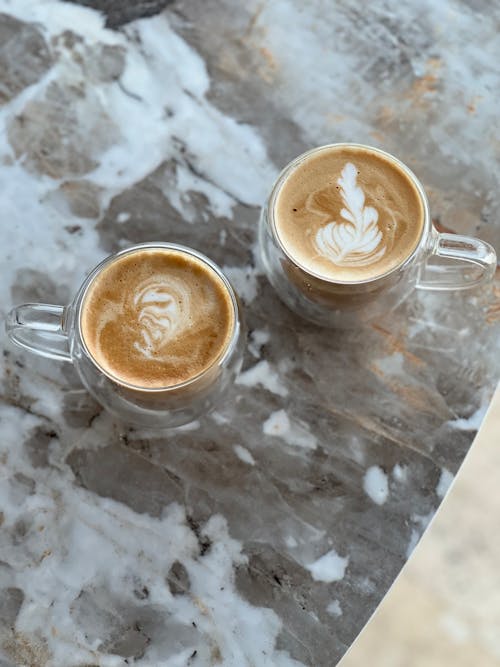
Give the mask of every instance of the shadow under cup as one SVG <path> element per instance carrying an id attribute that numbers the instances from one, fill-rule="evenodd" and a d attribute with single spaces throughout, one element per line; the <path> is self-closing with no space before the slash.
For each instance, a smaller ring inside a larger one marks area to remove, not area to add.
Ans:
<path id="1" fill-rule="evenodd" d="M 294 160 L 281 172 L 261 213 L 259 228 L 259 239 L 261 256 L 268 279 L 283 302 L 297 314 L 321 326 L 349 329 L 371 321 L 395 309 L 415 289 L 448 290 L 467 289 L 491 280 L 496 264 L 495 252 L 487 243 L 473 238 L 438 233 L 431 223 L 428 201 L 424 189 L 411 170 L 393 156 L 378 149 L 356 144 L 333 144 L 308 151 Z M 324 277 L 308 269 L 295 258 L 278 233 L 276 222 L 276 203 L 283 184 L 310 158 L 322 152 L 352 149 L 369 151 L 405 176 L 417 194 L 422 209 L 421 230 L 407 256 L 402 257 L 400 263 L 386 272 L 367 279 L 345 281 Z M 433 267 L 428 261 L 432 257 L 440 257 L 441 264 Z"/>

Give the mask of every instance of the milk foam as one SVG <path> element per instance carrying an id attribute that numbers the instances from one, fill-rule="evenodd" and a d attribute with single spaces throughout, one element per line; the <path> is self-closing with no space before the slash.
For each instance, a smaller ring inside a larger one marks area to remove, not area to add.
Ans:
<path id="1" fill-rule="evenodd" d="M 289 258 L 307 273 L 329 281 L 353 282 L 369 280 L 385 274 L 400 265 L 416 248 L 423 232 L 425 217 L 424 203 L 416 185 L 411 177 L 397 161 L 375 149 L 356 145 L 340 144 L 320 148 L 302 157 L 287 171 L 278 187 L 273 206 L 274 224 L 279 239 Z"/>
<path id="2" fill-rule="evenodd" d="M 90 353 L 100 367 L 117 379 L 135 387 L 162 388 L 180 384 L 204 372 L 218 360 L 228 345 L 234 330 L 235 318 L 231 296 L 223 281 L 212 268 L 196 257 L 178 249 L 146 248 L 127 253 L 112 260 L 91 283 L 83 304 L 81 320 L 83 337 Z"/>
<path id="3" fill-rule="evenodd" d="M 344 167 L 337 182 L 340 187 L 340 193 L 345 207 L 340 212 L 341 217 L 345 219 L 346 223 L 333 221 L 317 231 L 314 243 L 318 253 L 335 264 L 341 266 L 361 266 L 370 264 L 380 259 L 384 254 L 386 249 L 382 244 L 382 234 L 377 225 L 379 215 L 377 210 L 370 206 L 365 206 L 365 195 L 362 188 L 357 185 L 357 175 L 358 171 L 355 165 L 349 162 Z"/>
<path id="4" fill-rule="evenodd" d="M 165 357 L 161 351 L 171 338 L 181 334 L 183 329 L 190 325 L 190 319 L 191 303 L 189 291 L 181 281 L 162 275 L 158 275 L 137 286 L 139 287 L 133 297 L 133 311 L 138 316 L 136 320 L 140 336 L 139 340 L 134 341 L 133 347 L 147 359 L 161 359 Z"/>

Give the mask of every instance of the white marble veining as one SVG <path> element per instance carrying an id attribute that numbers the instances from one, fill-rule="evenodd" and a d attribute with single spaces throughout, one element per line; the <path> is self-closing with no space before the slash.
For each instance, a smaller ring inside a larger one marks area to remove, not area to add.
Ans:
<path id="1" fill-rule="evenodd" d="M 281 438 L 290 445 L 307 449 L 315 449 L 317 445 L 317 439 L 309 430 L 307 426 L 296 421 L 291 421 L 284 409 L 273 412 L 263 424 L 263 430 L 264 434 Z"/>
<path id="2" fill-rule="evenodd" d="M 436 493 L 440 498 L 444 498 L 453 481 L 453 476 L 447 468 L 442 468 L 438 484 L 436 488 Z"/>
<path id="3" fill-rule="evenodd" d="M 343 579 L 349 562 L 349 557 L 342 557 L 333 549 L 314 562 L 306 566 L 311 573 L 314 580 L 329 583 Z"/>
<path id="4" fill-rule="evenodd" d="M 260 386 L 280 396 L 286 396 L 288 393 L 288 389 L 282 382 L 276 371 L 272 368 L 267 360 L 263 360 L 241 373 L 237 380 L 237 384 L 251 387 Z"/>
<path id="5" fill-rule="evenodd" d="M 327 609 L 328 613 L 336 617 L 342 616 L 342 610 L 338 600 L 334 600 L 328 604 Z"/>
<path id="6" fill-rule="evenodd" d="M 384 472 L 379 466 L 372 466 L 366 471 L 363 482 L 363 488 L 367 495 L 371 498 L 373 502 L 379 505 L 383 505 L 387 500 L 389 495 L 389 491 L 387 475 Z"/>
<path id="7" fill-rule="evenodd" d="M 16 556 L 15 544 L 2 547 L 2 584 L 21 589 L 26 597 L 16 620 L 16 633 L 27 638 L 44 637 L 34 649 L 51 657 L 51 664 L 67 665 L 69 649 L 74 664 L 97 661 L 104 667 L 127 664 L 121 656 L 105 655 L 102 649 L 102 623 L 111 622 L 108 632 L 118 645 L 127 631 L 140 643 L 148 635 L 151 646 L 139 664 L 151 667 L 185 665 L 190 656 L 197 655 L 200 664 L 209 664 L 211 656 L 220 655 L 226 665 L 258 664 L 290 666 L 299 664 L 273 648 L 281 623 L 273 611 L 250 606 L 235 591 L 232 571 L 235 566 L 246 562 L 239 543 L 229 536 L 225 519 L 215 515 L 202 527 L 202 536 L 211 542 L 210 552 L 200 560 L 198 540 L 187 523 L 184 509 L 173 503 L 156 519 L 134 512 L 124 505 L 74 487 L 71 477 L 65 476 L 56 467 L 49 470 L 28 466 L 5 432 L 0 454 L 8 463 L 9 477 L 2 480 L 0 500 L 5 529 L 23 536 L 25 547 L 23 557 Z M 182 563 L 189 586 L 188 595 L 182 595 L 169 584 L 174 563 Z M 126 619 L 113 615 L 125 605 L 138 626 L 128 630 Z M 12 436 L 19 437 L 38 421 L 28 416 Z M 9 407 L 1 411 L 2 422 L 9 417 Z M 16 660 L 23 660 L 21 648 Z M 251 630 L 258 627 L 258 636 Z"/>

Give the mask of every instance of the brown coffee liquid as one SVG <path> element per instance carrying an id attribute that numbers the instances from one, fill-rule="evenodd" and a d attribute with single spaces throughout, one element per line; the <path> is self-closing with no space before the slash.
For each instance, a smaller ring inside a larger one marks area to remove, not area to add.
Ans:
<path id="1" fill-rule="evenodd" d="M 195 256 L 179 250 L 162 248 L 136 250 L 118 257 L 103 269 L 90 284 L 82 305 L 81 328 L 84 341 L 91 356 L 104 371 L 118 381 L 146 389 L 166 388 L 185 382 L 201 374 L 219 360 L 229 345 L 235 326 L 235 317 L 231 296 L 225 284 L 213 269 Z"/>
<path id="2" fill-rule="evenodd" d="M 420 194 L 410 176 L 393 160 L 375 150 L 363 147 L 339 145 L 321 149 L 304 158 L 289 173 L 277 192 L 273 211 L 276 233 L 287 255 L 305 271 L 328 281 L 352 282 L 369 280 L 384 275 L 404 262 L 416 248 L 422 235 L 425 221 L 424 205 Z"/>

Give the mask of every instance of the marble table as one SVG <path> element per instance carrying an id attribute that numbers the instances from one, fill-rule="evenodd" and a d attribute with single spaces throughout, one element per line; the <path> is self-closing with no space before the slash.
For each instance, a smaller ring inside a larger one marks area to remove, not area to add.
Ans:
<path id="1" fill-rule="evenodd" d="M 122 428 L 86 394 L 70 367 L 26 354 L 0 339 L 0 665 L 48 667 L 183 666 L 332 667 L 346 651 L 388 589 L 427 526 L 467 452 L 499 376 L 500 286 L 469 293 L 415 294 L 393 314 L 358 332 L 331 333 L 301 321 L 281 304 L 262 273 L 256 246 L 257 213 L 278 170 L 297 153 L 324 142 L 352 140 L 384 147 L 409 163 L 428 189 L 435 223 L 442 229 L 481 236 L 500 249 L 499 125 L 498 8 L 482 0 L 448 0 L 427 4 L 392 0 L 323 2 L 206 0 L 88 2 L 93 8 L 51 0 L 0 0 L 0 307 L 3 317 L 12 304 L 27 301 L 67 303 L 89 269 L 107 254 L 138 241 L 167 240 L 194 246 L 222 265 L 244 301 L 249 333 L 244 369 L 225 406 L 180 430 L 162 433 Z"/>

